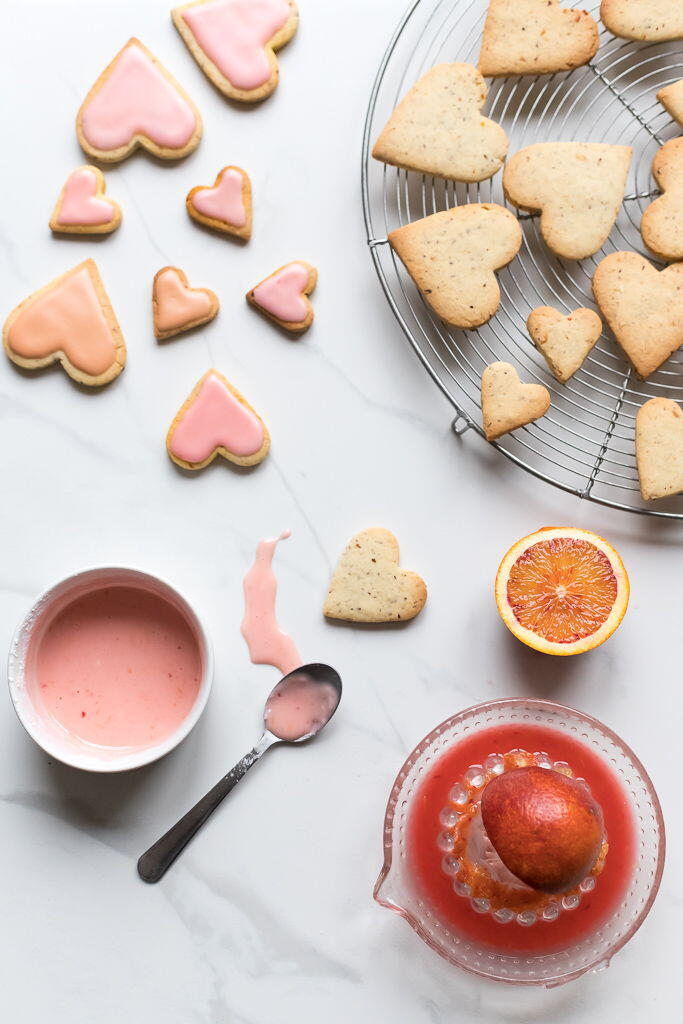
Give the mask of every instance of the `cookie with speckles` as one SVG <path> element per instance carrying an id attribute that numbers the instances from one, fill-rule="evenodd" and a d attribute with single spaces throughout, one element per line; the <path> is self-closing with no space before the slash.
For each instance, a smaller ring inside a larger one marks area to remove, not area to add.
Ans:
<path id="1" fill-rule="evenodd" d="M 683 260 L 683 138 L 675 138 L 666 143 L 656 154 L 653 161 L 652 172 L 662 194 L 644 210 L 641 222 L 641 231 L 644 242 L 653 253 L 666 261 L 674 261 Z"/>
<path id="2" fill-rule="evenodd" d="M 482 376 L 481 396 L 483 424 L 486 440 L 493 441 L 505 434 L 528 424 L 545 415 L 550 406 L 550 395 L 547 389 L 539 384 L 522 382 L 516 370 L 511 364 L 504 362 L 496 362 L 486 367 Z"/>
<path id="3" fill-rule="evenodd" d="M 527 319 L 527 329 L 536 346 L 542 354 L 555 377 L 561 382 L 566 382 L 581 366 L 601 335 L 602 329 L 602 320 L 592 309 L 580 308 L 567 315 L 561 313 L 553 307 L 545 306 L 533 310 Z"/>
<path id="4" fill-rule="evenodd" d="M 490 0 L 485 23 L 479 60 L 479 69 L 484 76 L 533 75 L 568 71 L 585 64 L 596 54 L 599 44 L 598 27 L 594 19 L 585 11 L 559 5 L 559 0 Z"/>
<path id="5" fill-rule="evenodd" d="M 642 496 L 646 500 L 652 500 L 683 492 L 683 410 L 674 400 L 659 397 L 648 400 L 640 409 L 636 418 L 636 458 Z"/>
<path id="6" fill-rule="evenodd" d="M 683 5 L 680 0 L 602 0 L 600 14 L 602 22 L 614 35 L 628 39 L 642 41 L 663 41 L 683 38 Z"/>

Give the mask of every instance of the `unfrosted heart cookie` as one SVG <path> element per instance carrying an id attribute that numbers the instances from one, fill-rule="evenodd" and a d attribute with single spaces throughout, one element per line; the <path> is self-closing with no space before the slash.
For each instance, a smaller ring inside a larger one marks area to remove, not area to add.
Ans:
<path id="1" fill-rule="evenodd" d="M 596 301 L 615 337 L 639 376 L 646 378 L 665 362 L 683 343 L 683 263 L 677 263 L 659 271 L 643 257 L 633 252 L 615 252 L 601 261 L 593 274 L 593 290 Z"/>
<path id="2" fill-rule="evenodd" d="M 664 398 L 652 398 L 640 408 L 636 418 L 636 458 L 642 496 L 647 501 L 683 492 L 683 411 L 675 401 Z"/>
<path id="3" fill-rule="evenodd" d="M 89 258 L 30 296 L 12 311 L 4 325 L 3 338 L 5 349 L 10 359 L 23 368 L 38 369 L 59 361 L 69 376 L 79 383 L 98 387 L 113 380 L 123 369 L 126 359 L 126 347 L 114 312 L 95 263 Z"/>
<path id="4" fill-rule="evenodd" d="M 541 213 L 541 233 L 548 247 L 562 258 L 579 260 L 592 255 L 602 247 L 610 234 L 622 202 L 632 154 L 631 147 L 595 143 L 553 142 L 532 145 L 514 154 L 505 167 L 503 185 L 507 199 L 520 209 Z"/>
<path id="5" fill-rule="evenodd" d="M 505 434 L 534 421 L 544 415 L 550 407 L 550 395 L 546 388 L 538 384 L 521 382 L 515 367 L 505 362 L 496 362 L 486 367 L 482 376 L 481 397 L 484 433 L 488 441 L 493 441 Z"/>
<path id="6" fill-rule="evenodd" d="M 560 7 L 559 0 L 489 0 L 479 60 L 479 69 L 484 76 L 533 75 L 566 71 L 587 63 L 597 52 L 599 41 L 597 24 L 587 12 L 566 7 Z"/>
<path id="7" fill-rule="evenodd" d="M 212 187 L 197 186 L 188 193 L 186 200 L 186 208 L 190 216 L 196 221 L 217 231 L 247 240 L 251 237 L 252 225 L 252 198 L 251 183 L 248 175 L 242 168 L 235 166 L 227 166 L 220 171 Z"/>
<path id="8" fill-rule="evenodd" d="M 614 35 L 628 39 L 646 41 L 662 41 L 683 38 L 683 5 L 680 0 L 602 0 L 600 11 L 601 20 Z"/>
<path id="9" fill-rule="evenodd" d="M 183 271 L 176 267 L 168 266 L 158 271 L 154 278 L 152 295 L 154 331 L 156 339 L 165 340 L 183 332 L 207 323 L 214 319 L 219 309 L 219 302 L 214 292 L 205 288 L 193 288 L 189 286 L 187 278 Z"/>
<path id="10" fill-rule="evenodd" d="M 79 234 L 107 234 L 113 232 L 121 223 L 121 210 L 117 203 L 105 195 L 105 183 L 103 174 L 98 168 L 85 164 L 72 172 L 66 180 L 54 209 L 50 222 L 50 229 L 56 233 Z"/>
<path id="11" fill-rule="evenodd" d="M 512 261 L 520 247 L 523 236 L 518 221 L 509 211 L 496 204 L 467 204 L 442 212 L 436 213 L 391 232 L 388 237 L 391 244 L 428 303 L 442 320 L 454 326 L 473 329 L 488 321 L 497 311 L 500 301 L 500 290 L 494 273 Z"/>
<path id="12" fill-rule="evenodd" d="M 165 68 L 138 39 L 132 37 L 95 82 L 79 110 L 76 123 L 78 139 L 84 151 L 93 158 L 106 162 L 119 162 L 140 146 L 159 158 L 176 159 L 186 156 L 196 148 L 203 132 L 200 113 L 185 92 Z"/>
<path id="13" fill-rule="evenodd" d="M 656 94 L 657 98 L 674 120 L 683 126 L 683 79 L 682 79 L 662 89 Z"/>
<path id="14" fill-rule="evenodd" d="M 501 168 L 508 149 L 507 133 L 498 124 L 482 115 L 481 111 L 486 99 L 487 88 L 482 76 L 472 65 L 461 63 L 442 63 L 431 69 L 415 84 L 394 111 L 373 148 L 373 157 L 386 163 L 448 179 L 467 182 L 477 182 L 491 177 Z"/>
<path id="15" fill-rule="evenodd" d="M 329 618 L 354 622 L 383 623 L 413 619 L 423 608 L 427 597 L 426 585 L 420 576 L 399 567 L 399 546 L 396 537 L 385 528 L 369 528 L 355 535 L 342 553 L 332 578 L 323 609 L 324 615 Z"/>
<path id="16" fill-rule="evenodd" d="M 205 74 L 222 93 L 232 99 L 244 102 L 256 102 L 264 99 L 271 94 L 278 84 L 279 74 L 278 63 L 275 53 L 289 41 L 295 33 L 298 25 L 298 10 L 294 0 L 196 0 L 171 11 L 173 22 L 193 56 Z"/>
<path id="17" fill-rule="evenodd" d="M 261 463 L 270 449 L 270 435 L 263 421 L 244 398 L 222 374 L 213 368 L 203 376 L 177 414 L 168 432 L 166 442 L 168 454 L 175 463 L 188 470 L 199 470 L 210 464 L 219 455 L 239 466 L 248 467 Z"/>
<path id="18" fill-rule="evenodd" d="M 655 155 L 652 168 L 653 175 L 663 194 L 645 209 L 641 222 L 641 231 L 644 242 L 653 253 L 667 261 L 683 260 L 683 138 L 675 138 L 666 143 Z"/>
<path id="19" fill-rule="evenodd" d="M 587 308 L 580 308 L 567 315 L 562 314 L 552 307 L 545 306 L 533 310 L 527 319 L 527 327 L 530 335 L 539 350 L 543 355 L 556 378 L 564 383 L 579 369 L 599 338 L 602 330 L 602 321 L 594 311 Z"/>
<path id="20" fill-rule="evenodd" d="M 294 333 L 302 333 L 309 328 L 314 318 L 314 310 L 309 298 L 317 283 L 317 269 L 304 261 L 295 261 L 280 268 L 247 293 L 246 297 L 248 302 L 284 329 Z"/>

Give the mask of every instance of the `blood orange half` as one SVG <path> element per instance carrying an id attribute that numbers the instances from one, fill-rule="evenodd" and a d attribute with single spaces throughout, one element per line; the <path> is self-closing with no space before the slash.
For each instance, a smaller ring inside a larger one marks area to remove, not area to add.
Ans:
<path id="1" fill-rule="evenodd" d="M 590 531 L 577 528 L 545 528 L 518 541 L 503 558 L 498 571 L 495 590 L 498 609 L 504 622 L 519 640 L 538 651 L 563 656 L 581 653 L 601 645 L 615 630 L 626 612 L 630 590 L 628 577 L 622 561 L 615 549 L 602 538 Z"/>

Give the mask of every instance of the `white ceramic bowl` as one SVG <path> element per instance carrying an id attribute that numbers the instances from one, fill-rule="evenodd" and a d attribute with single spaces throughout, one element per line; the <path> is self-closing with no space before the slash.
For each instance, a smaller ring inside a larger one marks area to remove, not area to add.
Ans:
<path id="1" fill-rule="evenodd" d="M 206 706 L 213 679 L 213 654 L 209 638 L 197 611 L 184 595 L 168 582 L 157 576 L 135 568 L 116 566 L 104 566 L 81 570 L 52 585 L 39 596 L 15 632 L 9 653 L 8 676 L 10 695 L 20 721 L 33 740 L 49 755 L 68 765 L 89 771 L 111 773 L 140 767 L 155 761 L 177 746 L 193 728 Z M 26 659 L 31 639 L 47 616 L 51 616 L 57 608 L 91 591 L 114 585 L 137 587 L 158 595 L 170 603 L 184 616 L 196 637 L 201 656 L 202 674 L 199 690 L 191 710 L 176 730 L 157 744 L 120 750 L 105 749 L 101 751 L 58 728 L 38 712 L 31 697 L 26 677 Z"/>

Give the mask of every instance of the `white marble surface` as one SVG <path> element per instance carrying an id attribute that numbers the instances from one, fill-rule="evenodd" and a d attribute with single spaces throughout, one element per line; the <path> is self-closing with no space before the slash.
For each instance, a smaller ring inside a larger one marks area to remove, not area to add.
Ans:
<path id="1" fill-rule="evenodd" d="M 23 732 L 6 697 L 0 712 L 2 1018 L 22 1024 L 284 1024 L 290 1022 L 436 1024 L 452 1022 L 672 1022 L 680 1009 L 683 840 L 680 815 L 681 529 L 584 504 L 518 472 L 473 436 L 457 441 L 449 430 L 449 408 L 422 371 L 384 303 L 364 243 L 359 191 L 359 150 L 365 103 L 377 62 L 405 0 L 304 0 L 300 34 L 282 56 L 282 85 L 270 102 L 248 112 L 232 108 L 214 91 L 186 52 L 168 17 L 168 0 L 2 0 L 0 84 L 3 149 L 0 257 L 2 312 L 88 254 L 97 258 L 129 345 L 129 365 L 114 385 L 95 395 L 78 390 L 58 369 L 30 378 L 0 361 L 0 423 L 3 476 L 0 647 L 40 588 L 79 566 L 114 561 L 154 568 L 181 585 L 205 608 L 216 649 L 216 683 L 206 715 L 182 747 L 154 767 L 120 777 L 91 777 L 49 762 Z M 374 905 L 370 893 L 380 865 L 381 818 L 393 777 L 414 743 L 449 713 L 490 696 L 551 696 L 599 716 L 631 743 L 652 774 L 668 821 L 669 857 L 660 897 L 642 930 L 605 973 L 554 991 L 527 991 L 483 983 L 453 969 L 421 945 L 405 924 Z M 253 743 L 274 670 L 252 667 L 238 630 L 242 608 L 241 581 L 258 540 L 288 525 L 294 534 L 277 555 L 281 618 L 306 657 L 334 663 L 345 678 L 345 698 L 333 728 L 313 746 L 275 751 L 240 787 L 161 885 L 146 888 L 134 874 L 137 855 Z M 72 124 L 81 97 L 117 48 L 138 34 L 181 79 L 205 115 L 205 138 L 196 153 L 176 167 L 161 167 L 138 154 L 106 176 L 124 211 L 123 228 L 106 242 L 52 240 L 46 225 L 56 193 L 80 155 Z M 622 629 L 603 649 L 578 660 L 550 662 L 510 638 L 496 615 L 490 584 L 501 554 L 515 538 L 541 525 L 564 523 L 593 527 L 618 545 L 631 572 L 634 597 Z M 332 564 L 351 533 L 371 523 L 389 526 L 401 540 L 405 565 L 421 571 L 431 590 L 426 612 L 406 629 L 360 630 L 325 623 L 320 609 Z M 190 386 L 212 364 L 234 379 L 263 414 L 273 433 L 273 454 L 259 470 L 243 476 L 220 464 L 191 479 L 177 472 L 164 453 L 164 431 Z M 193 227 L 182 208 L 185 192 L 231 161 L 247 167 L 254 183 L 256 218 L 254 239 L 245 249 Z M 245 305 L 242 293 L 272 269 L 291 258 L 305 258 L 320 267 L 315 327 L 302 341 L 289 342 Z M 151 335 L 150 286 L 154 272 L 171 262 L 220 294 L 222 313 L 208 328 L 160 347 Z"/>

